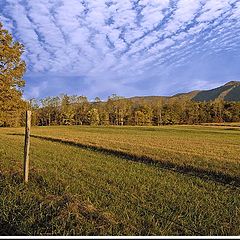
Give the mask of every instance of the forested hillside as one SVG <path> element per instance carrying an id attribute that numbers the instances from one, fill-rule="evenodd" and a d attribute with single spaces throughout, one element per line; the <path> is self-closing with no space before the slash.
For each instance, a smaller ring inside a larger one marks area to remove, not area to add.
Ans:
<path id="1" fill-rule="evenodd" d="M 231 81 L 222 86 L 219 87 L 211 90 L 203 91 L 198 92 L 192 99 L 192 100 L 197 101 L 212 101 L 218 99 L 222 99 L 228 101 L 240 101 L 240 82 L 238 81 Z"/>

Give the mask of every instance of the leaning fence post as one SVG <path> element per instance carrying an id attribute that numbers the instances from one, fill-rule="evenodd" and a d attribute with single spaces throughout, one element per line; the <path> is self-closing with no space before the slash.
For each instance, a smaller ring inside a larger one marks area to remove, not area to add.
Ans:
<path id="1" fill-rule="evenodd" d="M 31 111 L 26 111 L 26 122 L 25 133 L 25 137 L 24 154 L 24 182 L 26 183 L 28 182 L 29 174 L 29 158 L 30 142 L 30 136 L 31 120 Z"/>

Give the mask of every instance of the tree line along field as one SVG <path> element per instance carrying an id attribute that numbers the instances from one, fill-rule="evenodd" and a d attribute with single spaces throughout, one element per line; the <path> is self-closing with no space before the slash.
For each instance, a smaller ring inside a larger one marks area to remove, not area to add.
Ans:
<path id="1" fill-rule="evenodd" d="M 240 235 L 240 183 L 239 179 L 240 167 L 240 127 L 236 126 L 175 126 L 149 127 L 107 127 L 75 126 L 33 127 L 32 131 L 30 156 L 31 162 L 30 181 L 28 185 L 23 184 L 22 172 L 24 132 L 24 128 L 0 128 L 0 161 L 1 165 L 0 176 L 0 221 L 1 226 L 0 235 Z"/>
<path id="2" fill-rule="evenodd" d="M 114 95 L 110 96 L 107 101 L 101 101 L 97 98 L 93 101 L 88 101 L 87 97 L 83 96 L 69 96 L 65 94 L 57 97 L 47 97 L 39 101 L 32 99 L 29 106 L 33 112 L 33 124 L 39 126 L 62 125 L 111 125 L 146 126 L 154 126 L 180 124 L 194 124 L 203 123 L 240 122 L 240 102 L 230 102 L 219 99 L 213 101 L 201 102 L 196 102 L 190 99 L 177 97 L 173 98 L 154 97 L 144 98 L 131 98 L 129 99 Z"/>
<path id="3" fill-rule="evenodd" d="M 47 97 L 40 100 L 32 99 L 28 102 L 25 100 L 23 105 L 9 112 L 8 104 L 4 104 L 6 109 L 1 111 L 0 116 L 0 127 L 16 127 L 24 125 L 25 117 L 25 112 L 28 108 L 32 110 L 32 124 L 36 126 L 76 125 L 109 126 L 109 125 L 128 126 L 151 126 L 170 125 L 183 124 L 218 123 L 240 122 L 240 102 L 231 102 L 218 99 L 205 102 L 196 102 L 190 99 L 181 97 L 174 97 L 168 98 L 160 97 L 154 97 L 124 98 L 113 94 L 107 101 L 101 101 L 97 97 L 95 101 L 90 101 L 84 96 L 71 96 L 63 94 L 56 97 Z"/>

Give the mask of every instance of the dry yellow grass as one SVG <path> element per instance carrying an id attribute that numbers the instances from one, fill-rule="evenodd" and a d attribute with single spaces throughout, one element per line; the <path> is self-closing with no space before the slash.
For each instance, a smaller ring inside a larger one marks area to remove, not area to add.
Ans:
<path id="1" fill-rule="evenodd" d="M 229 129 L 229 127 L 192 126 L 136 127 L 109 127 L 67 126 L 62 126 L 58 127 L 36 127 L 32 129 L 32 135 L 37 136 L 41 136 L 73 142 L 88 146 L 99 147 L 108 150 L 114 150 L 142 157 L 147 157 L 157 161 L 168 162 L 184 167 L 188 166 L 218 173 L 221 173 L 236 177 L 240 176 L 240 128 Z M 23 129 L 11 129 L 12 133 L 22 133 Z"/>

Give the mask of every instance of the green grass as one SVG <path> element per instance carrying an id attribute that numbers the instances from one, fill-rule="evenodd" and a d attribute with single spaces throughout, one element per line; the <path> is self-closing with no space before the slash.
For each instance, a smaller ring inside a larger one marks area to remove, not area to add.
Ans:
<path id="1" fill-rule="evenodd" d="M 30 181 L 27 186 L 22 183 L 23 135 L 24 129 L 0 129 L 0 196 L 0 235 L 240 235 L 240 189 L 236 183 L 220 183 L 221 177 L 227 176 L 236 177 L 239 173 L 239 154 L 240 132 L 223 128 L 196 126 L 176 126 L 172 127 L 55 127 L 32 128 L 32 135 L 49 137 L 46 139 L 31 137 L 31 164 Z M 142 156 L 157 163 L 138 162 Z M 197 169 L 205 169 L 205 176 L 198 174 Z M 219 173 L 220 178 L 210 176 L 212 172 Z M 165 160 L 171 165 L 157 164 Z M 191 172 L 186 170 L 190 167 L 194 167 Z"/>

